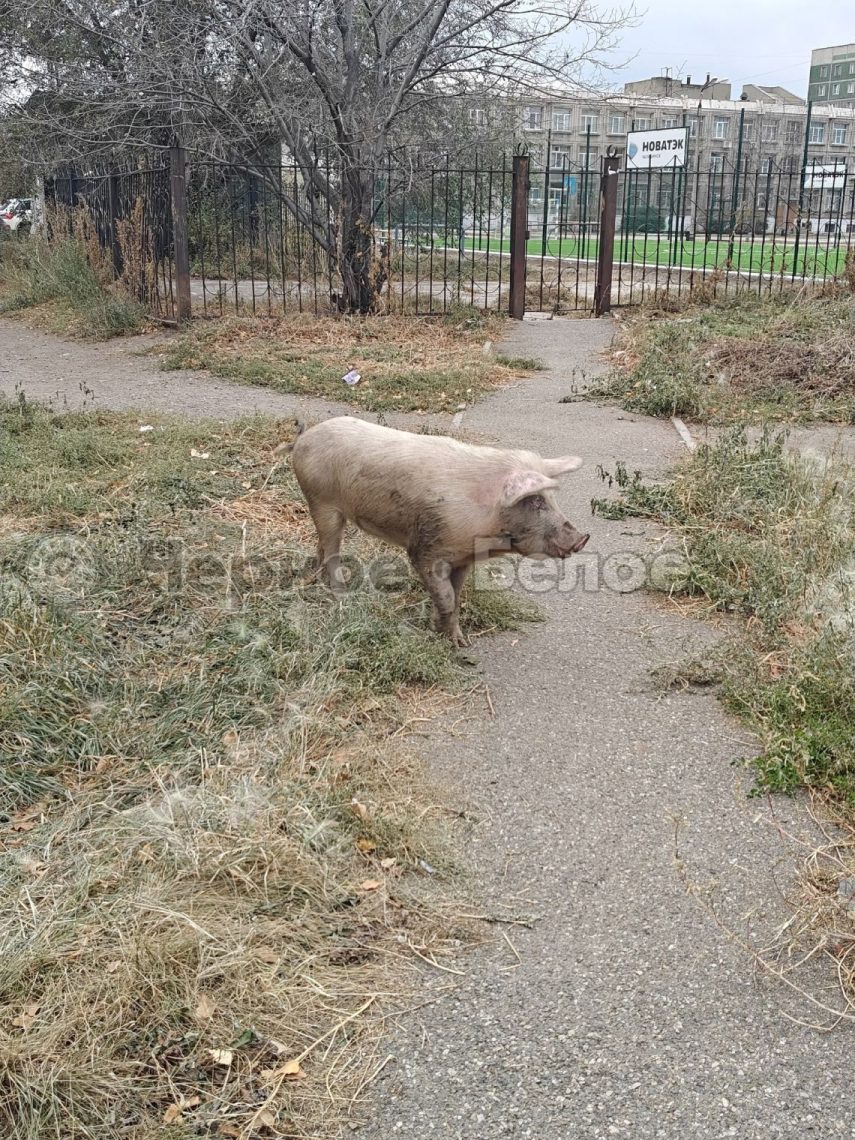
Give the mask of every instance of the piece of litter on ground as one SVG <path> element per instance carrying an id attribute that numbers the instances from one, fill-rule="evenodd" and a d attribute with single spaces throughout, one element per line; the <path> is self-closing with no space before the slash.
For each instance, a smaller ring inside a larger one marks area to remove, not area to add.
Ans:
<path id="1" fill-rule="evenodd" d="M 192 458 L 201 459 L 205 460 L 210 458 L 210 452 L 200 452 L 195 449 L 191 449 L 190 454 Z"/>
<path id="2" fill-rule="evenodd" d="M 144 424 L 139 427 L 139 433 L 145 433 L 154 431 L 154 425 Z"/>
<path id="3" fill-rule="evenodd" d="M 355 385 L 360 381 L 361 377 L 360 373 L 355 369 L 350 369 L 341 379 L 347 384 L 351 386 Z"/>
<path id="4" fill-rule="evenodd" d="M 427 874 L 432 875 L 436 874 L 436 869 L 424 860 L 419 858 L 419 865 Z"/>

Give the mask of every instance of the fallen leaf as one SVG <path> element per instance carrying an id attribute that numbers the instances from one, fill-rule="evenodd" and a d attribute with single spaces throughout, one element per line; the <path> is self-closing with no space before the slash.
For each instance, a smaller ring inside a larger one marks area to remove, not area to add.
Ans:
<path id="1" fill-rule="evenodd" d="M 11 829 L 18 832 L 28 832 L 36 827 L 36 822 L 32 820 L 20 819 L 12 822 Z"/>
<path id="2" fill-rule="evenodd" d="M 113 960 L 108 963 L 106 967 L 106 972 L 109 974 L 114 974 L 121 966 L 121 961 L 117 960 Z"/>
<path id="3" fill-rule="evenodd" d="M 281 955 L 270 947 L 258 947 L 255 952 L 257 957 L 262 961 L 268 964 L 276 964 L 281 960 Z"/>
<path id="4" fill-rule="evenodd" d="M 380 861 L 380 865 L 382 869 L 387 870 L 395 866 L 397 860 L 393 857 L 388 857 L 390 858 L 385 858 Z"/>
<path id="5" fill-rule="evenodd" d="M 264 1070 L 261 1075 L 267 1082 L 272 1083 L 286 1078 L 291 1079 L 300 1079 L 306 1075 L 298 1059 L 294 1058 L 273 1069 Z"/>
<path id="6" fill-rule="evenodd" d="M 229 1049 L 211 1049 L 208 1053 L 215 1064 L 228 1067 L 232 1064 L 234 1056 L 233 1051 Z"/>
<path id="7" fill-rule="evenodd" d="M 182 1109 L 195 1108 L 201 1104 L 201 1096 L 195 1095 L 182 1101 Z"/>
<path id="8" fill-rule="evenodd" d="M 241 484 L 242 488 L 247 489 L 247 490 L 252 488 L 252 483 L 248 481 L 242 481 Z"/>
<path id="9" fill-rule="evenodd" d="M 96 764 L 95 769 L 95 773 L 98 774 L 102 773 L 110 767 L 112 763 L 112 758 L 108 757 L 101 757 Z"/>
<path id="10" fill-rule="evenodd" d="M 234 747 L 238 742 L 239 738 L 238 733 L 234 730 L 229 730 L 222 736 L 222 743 L 228 747 Z"/>
<path id="11" fill-rule="evenodd" d="M 359 889 L 365 891 L 372 891 L 377 889 L 382 885 L 380 881 L 371 879 L 363 881 L 359 886 Z"/>
<path id="12" fill-rule="evenodd" d="M 368 815 L 368 810 L 366 806 L 355 799 L 351 800 L 351 808 L 354 813 L 362 819 L 367 819 Z"/>
<path id="13" fill-rule="evenodd" d="M 167 1125 L 178 1122 L 182 1119 L 182 1113 L 181 1106 L 176 1103 L 171 1103 L 165 1111 L 163 1118 L 163 1123 Z"/>
<path id="14" fill-rule="evenodd" d="M 366 837 L 362 837 L 357 840 L 356 845 L 359 851 L 365 854 L 368 854 L 376 850 L 376 843 L 372 840 Z"/>
<path id="15" fill-rule="evenodd" d="M 200 996 L 194 1011 L 194 1016 L 200 1020 L 206 1020 L 211 1018 L 215 1011 L 215 1004 L 209 995 L 203 993 Z"/>
<path id="16" fill-rule="evenodd" d="M 277 1124 L 275 1117 L 267 1110 L 262 1110 L 256 1118 L 258 1123 L 268 1128 L 276 1130 Z"/>
<path id="17" fill-rule="evenodd" d="M 27 1006 L 21 1014 L 12 1021 L 13 1026 L 20 1028 L 25 1031 L 29 1030 L 35 1022 L 40 1009 L 40 1004 L 36 1003 Z"/>

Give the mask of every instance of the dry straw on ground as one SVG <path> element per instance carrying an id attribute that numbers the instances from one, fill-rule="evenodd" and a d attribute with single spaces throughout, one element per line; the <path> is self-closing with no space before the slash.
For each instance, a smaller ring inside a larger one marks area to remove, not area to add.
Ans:
<path id="1" fill-rule="evenodd" d="M 58 416 L 23 402 L 0 407 L 0 517 L 24 523 L 0 535 L 0 867 L 0 1134 L 11 1139 L 109 1140 L 191 1136 L 317 1140 L 338 1136 L 383 1062 L 378 1045 L 385 1017 L 407 1001 L 419 968 L 444 968 L 442 958 L 474 935 L 454 900 L 451 813 L 408 749 L 408 736 L 468 686 L 465 670 L 448 645 L 431 632 L 424 594 L 416 588 L 366 592 L 334 606 L 324 586 L 279 580 L 294 552 L 310 559 L 310 528 L 287 465 L 272 466 L 272 450 L 293 425 L 258 419 L 228 426 L 149 419 L 143 435 L 135 417 L 101 413 Z M 511 621 L 520 614 L 471 601 L 470 628 Z"/>

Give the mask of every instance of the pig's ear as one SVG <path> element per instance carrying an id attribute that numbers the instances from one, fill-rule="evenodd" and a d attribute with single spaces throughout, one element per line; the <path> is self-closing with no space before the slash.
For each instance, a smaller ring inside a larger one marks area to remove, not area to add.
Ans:
<path id="1" fill-rule="evenodd" d="M 524 470 L 510 473 L 503 483 L 500 499 L 501 505 L 508 507 L 527 497 L 558 486 L 556 481 L 540 472 L 532 470 Z"/>
<path id="2" fill-rule="evenodd" d="M 560 458 L 543 460 L 544 469 L 549 476 L 556 477 L 574 471 L 582 466 L 583 461 L 580 457 L 572 456 L 565 456 Z"/>

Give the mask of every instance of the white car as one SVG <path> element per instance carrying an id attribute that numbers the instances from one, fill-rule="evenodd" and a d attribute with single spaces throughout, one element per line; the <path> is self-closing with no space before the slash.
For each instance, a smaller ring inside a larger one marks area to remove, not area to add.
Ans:
<path id="1" fill-rule="evenodd" d="M 0 221 L 11 231 L 23 235 L 29 233 L 32 225 L 32 199 L 25 199 L 13 198 L 0 208 Z"/>

